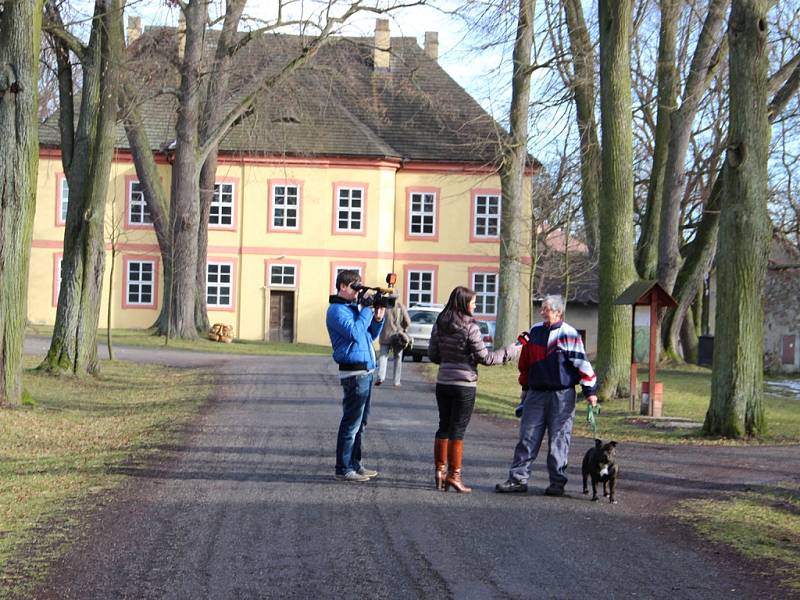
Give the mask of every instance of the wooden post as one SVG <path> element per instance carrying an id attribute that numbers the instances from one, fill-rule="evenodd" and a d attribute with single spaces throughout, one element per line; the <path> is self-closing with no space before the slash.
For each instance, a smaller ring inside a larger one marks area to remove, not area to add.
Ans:
<path id="1" fill-rule="evenodd" d="M 648 412 L 650 416 L 654 416 L 654 400 L 656 385 L 656 359 L 657 325 L 657 314 L 658 308 L 656 294 L 651 292 L 650 297 L 650 323 L 649 356 L 649 401 Z"/>
<path id="2" fill-rule="evenodd" d="M 637 371 L 638 367 L 635 354 L 635 318 L 636 306 L 635 303 L 632 307 L 631 345 L 631 356 L 630 379 L 630 388 L 629 409 L 631 412 L 635 411 L 637 394 Z"/>

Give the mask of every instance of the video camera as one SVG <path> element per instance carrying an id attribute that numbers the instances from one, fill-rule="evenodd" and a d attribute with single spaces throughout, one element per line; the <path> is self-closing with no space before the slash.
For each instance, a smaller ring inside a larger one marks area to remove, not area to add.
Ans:
<path id="1" fill-rule="evenodd" d="M 357 299 L 359 304 L 365 307 L 373 306 L 377 308 L 394 308 L 398 297 L 394 293 L 394 286 L 398 277 L 393 272 L 386 275 L 386 282 L 388 287 L 376 287 L 366 286 L 360 283 L 353 283 L 350 287 L 357 292 Z"/>

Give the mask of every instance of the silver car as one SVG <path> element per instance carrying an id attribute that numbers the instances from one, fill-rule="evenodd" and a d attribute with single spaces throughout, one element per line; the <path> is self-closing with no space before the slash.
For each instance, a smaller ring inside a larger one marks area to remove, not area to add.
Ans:
<path id="1" fill-rule="evenodd" d="M 407 331 L 413 341 L 412 349 L 409 353 L 415 362 L 420 362 L 425 355 L 427 357 L 432 328 L 436 320 L 444 305 L 413 305 L 408 310 L 411 323 Z"/>

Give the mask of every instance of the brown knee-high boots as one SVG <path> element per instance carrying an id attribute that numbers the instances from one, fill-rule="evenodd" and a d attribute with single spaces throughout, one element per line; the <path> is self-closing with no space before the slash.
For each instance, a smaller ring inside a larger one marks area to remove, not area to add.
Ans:
<path id="1" fill-rule="evenodd" d="M 436 488 L 442 490 L 444 489 L 444 481 L 446 474 L 446 469 L 448 449 L 448 438 L 443 439 L 435 438 L 434 449 L 435 473 L 435 480 Z"/>
<path id="2" fill-rule="evenodd" d="M 448 448 L 448 469 L 446 477 L 444 481 L 444 491 L 448 491 L 451 486 L 459 493 L 470 493 L 472 489 L 464 485 L 461 478 L 461 472 L 463 449 L 463 440 L 450 440 Z"/>

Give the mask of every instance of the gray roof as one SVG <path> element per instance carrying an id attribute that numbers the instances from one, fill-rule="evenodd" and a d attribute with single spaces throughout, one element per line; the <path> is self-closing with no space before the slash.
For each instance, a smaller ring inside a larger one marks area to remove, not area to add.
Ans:
<path id="1" fill-rule="evenodd" d="M 385 71 L 373 69 L 373 38 L 335 37 L 325 44 L 308 64 L 286 75 L 259 96 L 253 111 L 232 127 L 220 145 L 220 153 L 255 155 L 386 157 L 410 160 L 496 164 L 501 128 L 464 89 L 418 46 L 415 38 L 397 37 L 391 39 L 391 67 Z M 176 99 L 169 89 L 177 87 L 179 78 L 173 65 L 178 39 L 173 28 L 150 28 L 131 48 L 141 111 L 153 151 L 167 147 L 174 139 Z M 275 74 L 301 50 L 300 36 L 272 35 L 251 41 L 237 54 L 232 70 L 230 95 L 225 105 L 232 106 L 256 85 L 255 72 Z M 41 127 L 40 137 L 42 145 L 59 146 L 56 115 Z M 117 131 L 117 148 L 129 148 L 122 126 Z M 212 31 L 207 38 L 207 56 L 212 56 L 217 33 Z"/>

